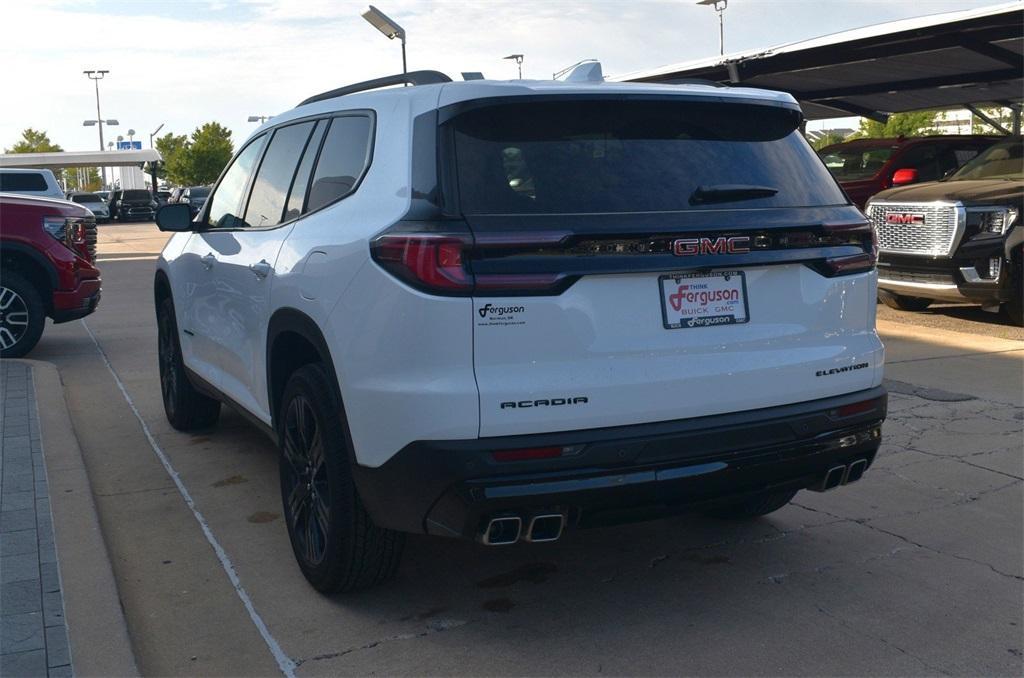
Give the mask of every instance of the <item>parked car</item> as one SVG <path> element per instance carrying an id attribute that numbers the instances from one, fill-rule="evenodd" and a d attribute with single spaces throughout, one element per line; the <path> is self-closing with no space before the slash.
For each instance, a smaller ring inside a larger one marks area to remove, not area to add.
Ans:
<path id="1" fill-rule="evenodd" d="M 73 202 L 83 205 L 93 213 L 99 223 L 110 222 L 110 215 L 109 206 L 98 193 L 84 192 L 72 192 L 68 194 L 67 199 Z"/>
<path id="2" fill-rule="evenodd" d="M 209 195 L 211 188 L 208 186 L 193 186 L 184 188 L 178 198 L 177 202 L 182 203 L 189 204 L 193 217 L 197 215 L 202 209 Z"/>
<path id="3" fill-rule="evenodd" d="M 101 277 L 95 263 L 96 228 L 94 215 L 84 206 L 60 200 L 0 192 L 0 357 L 11 358 L 24 356 L 36 345 L 43 331 L 46 317 L 59 324 L 83 317 L 95 311 L 101 295 Z"/>
<path id="4" fill-rule="evenodd" d="M 64 193 L 51 170 L 44 169 L 0 168 L 0 192 L 7 193 L 12 193 L 59 199 L 65 199 Z"/>
<path id="5" fill-rule="evenodd" d="M 1020 137 L 990 147 L 950 177 L 940 181 L 883 191 L 871 200 L 867 210 L 878 233 L 880 251 L 879 270 L 879 296 L 888 306 L 905 311 L 923 311 L 936 300 L 979 303 L 993 311 L 1003 307 L 1015 324 L 1022 325 L 1022 296 L 1024 292 L 1024 276 L 1022 272 L 1022 245 L 1024 238 L 1021 216 L 1024 205 L 1024 154 Z"/>
<path id="6" fill-rule="evenodd" d="M 156 199 L 159 207 L 163 205 L 168 204 L 171 194 L 170 190 L 161 189 L 156 192 Z"/>
<path id="7" fill-rule="evenodd" d="M 863 208 L 869 198 L 881 191 L 896 186 L 937 180 L 955 171 L 1001 138 L 997 136 L 950 135 L 946 136 L 906 137 L 879 139 L 859 139 L 832 145 L 819 151 L 819 155 L 854 203 Z"/>
<path id="8" fill-rule="evenodd" d="M 790 94 L 760 90 L 602 82 L 452 82 L 440 73 L 420 71 L 314 96 L 260 128 L 238 150 L 196 220 L 182 204 L 161 207 L 156 224 L 172 235 L 157 263 L 154 284 L 161 386 L 166 417 L 180 431 L 212 426 L 224 401 L 238 408 L 278 443 L 284 520 L 300 570 L 319 591 L 353 590 L 380 582 L 396 571 L 405 532 L 474 539 L 487 546 L 558 540 L 567 526 L 584 527 L 692 509 L 734 519 L 760 516 L 784 507 L 800 489 L 827 490 L 859 479 L 875 458 L 886 410 L 882 345 L 874 329 L 876 279 L 873 231 L 800 135 L 801 111 Z M 411 81 L 416 86 L 372 89 Z"/>
<path id="9" fill-rule="evenodd" d="M 136 220 L 153 220 L 158 205 L 150 191 L 145 189 L 131 189 L 123 190 L 119 189 L 111 192 L 108 203 L 111 217 L 124 222 Z"/>

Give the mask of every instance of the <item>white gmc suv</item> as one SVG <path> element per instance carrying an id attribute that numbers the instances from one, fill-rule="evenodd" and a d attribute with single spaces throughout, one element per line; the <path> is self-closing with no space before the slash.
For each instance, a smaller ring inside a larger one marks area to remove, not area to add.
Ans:
<path id="1" fill-rule="evenodd" d="M 886 410 L 882 346 L 875 331 L 876 249 L 872 230 L 800 135 L 801 110 L 789 95 L 752 89 L 575 81 L 452 82 L 440 73 L 423 71 L 354 85 L 314 96 L 260 128 L 241 146 L 194 222 L 186 205 L 167 205 L 156 215 L 160 228 L 175 232 L 160 257 L 155 277 L 161 382 L 166 415 L 182 431 L 214 424 L 222 401 L 238 409 L 278 442 L 284 513 L 296 560 L 311 584 L 323 593 L 357 589 L 382 581 L 396 570 L 405 532 L 475 539 L 487 545 L 555 541 L 565 529 L 695 510 L 725 517 L 753 517 L 777 510 L 802 489 L 827 490 L 859 479 L 875 457 Z"/>

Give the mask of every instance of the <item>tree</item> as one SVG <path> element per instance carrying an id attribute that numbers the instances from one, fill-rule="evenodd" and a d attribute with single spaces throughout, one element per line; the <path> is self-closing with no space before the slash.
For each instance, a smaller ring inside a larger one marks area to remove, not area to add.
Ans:
<path id="1" fill-rule="evenodd" d="M 51 141 L 45 131 L 38 131 L 31 128 L 26 128 L 22 133 L 22 138 L 11 147 L 5 149 L 5 153 L 32 153 L 55 152 L 62 152 L 64 149 Z"/>
<path id="2" fill-rule="evenodd" d="M 163 159 L 157 173 L 159 177 L 165 178 L 176 185 L 190 184 L 189 163 L 187 148 L 189 138 L 185 135 L 175 135 L 170 132 L 155 140 L 155 147 L 160 153 Z"/>
<path id="3" fill-rule="evenodd" d="M 936 111 L 917 111 L 913 112 L 891 114 L 885 124 L 865 118 L 861 119 L 859 130 L 850 138 L 887 138 L 903 136 L 923 136 L 939 133 L 933 127 L 936 116 Z"/>
<path id="4" fill-rule="evenodd" d="M 67 190 L 92 191 L 98 191 L 101 187 L 101 180 L 99 170 L 95 167 L 83 167 L 63 170 L 67 183 Z"/>
<path id="5" fill-rule="evenodd" d="M 187 154 L 189 158 L 191 184 L 195 185 L 212 184 L 218 177 L 233 155 L 233 144 L 231 140 L 231 131 L 217 122 L 210 122 L 195 130 L 191 136 L 191 141 L 187 148 Z"/>
<path id="6" fill-rule="evenodd" d="M 22 138 L 9 148 L 5 148 L 5 153 L 33 153 L 56 152 L 63 152 L 63 148 L 52 142 L 45 131 L 38 131 L 31 128 L 26 128 L 22 133 Z M 54 167 L 53 172 L 58 182 L 62 182 L 64 170 Z"/>
<path id="7" fill-rule="evenodd" d="M 828 131 L 810 143 L 812 147 L 816 152 L 830 145 L 842 142 L 846 138 L 842 134 L 832 131 Z"/>

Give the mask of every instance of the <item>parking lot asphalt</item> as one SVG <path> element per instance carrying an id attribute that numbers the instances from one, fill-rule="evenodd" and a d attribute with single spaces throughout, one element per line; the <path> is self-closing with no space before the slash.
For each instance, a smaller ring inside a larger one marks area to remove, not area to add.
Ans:
<path id="1" fill-rule="evenodd" d="M 1022 522 L 1024 343 L 1013 336 L 989 336 L 955 322 L 939 331 L 924 324 L 880 322 L 890 361 L 890 414 L 879 459 L 861 482 L 826 494 L 802 492 L 791 505 L 766 518 L 742 524 L 686 516 L 617 528 L 570 532 L 559 543 L 496 548 L 426 537 L 411 537 L 396 581 L 357 595 L 325 598 L 308 587 L 294 562 L 281 516 L 275 447 L 228 409 L 216 428 L 192 436 L 174 431 L 165 421 L 160 400 L 151 291 L 153 259 L 165 239 L 151 224 L 101 226 L 99 248 L 105 295 L 98 312 L 84 321 L 49 327 L 31 358 L 54 362 L 60 369 L 140 670 L 145 674 L 252 675 L 398 674 L 839 675 L 1022 675 L 1023 526 Z"/>

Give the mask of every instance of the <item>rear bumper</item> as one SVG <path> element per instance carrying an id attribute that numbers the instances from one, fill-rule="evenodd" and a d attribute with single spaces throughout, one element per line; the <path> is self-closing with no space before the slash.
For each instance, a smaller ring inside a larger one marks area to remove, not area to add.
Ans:
<path id="1" fill-rule="evenodd" d="M 586 526 L 633 521 L 684 511 L 771 489 L 804 488 L 819 484 L 828 469 L 860 459 L 872 461 L 880 443 L 879 428 L 886 415 L 886 391 L 881 387 L 827 399 L 745 412 L 650 424 L 524 436 L 451 441 L 423 441 L 410 444 L 379 468 L 356 466 L 353 471 L 361 498 L 377 525 L 403 531 L 466 538 L 476 537 L 491 516 L 507 514 L 523 516 L 556 512 L 567 516 L 569 525 Z M 491 454 L 495 450 L 552 446 L 580 448 L 571 456 L 535 461 L 497 463 Z M 839 417 L 838 408 L 872 400 L 869 409 Z"/>

